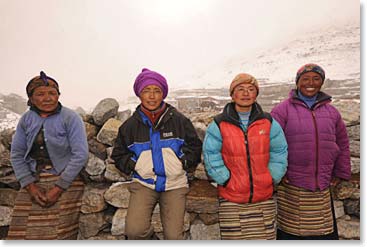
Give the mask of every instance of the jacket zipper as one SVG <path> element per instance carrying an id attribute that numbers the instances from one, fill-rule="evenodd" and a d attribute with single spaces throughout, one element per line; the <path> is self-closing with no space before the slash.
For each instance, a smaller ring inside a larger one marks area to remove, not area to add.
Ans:
<path id="1" fill-rule="evenodd" d="M 245 136 L 245 141 L 247 157 L 247 163 L 249 178 L 250 186 L 250 190 L 249 203 L 253 202 L 252 201 L 253 195 L 253 180 L 251 167 L 250 160 L 250 156 L 248 142 L 247 131 L 244 132 Z"/>
<path id="2" fill-rule="evenodd" d="M 316 188 L 319 188 L 318 175 L 318 165 L 319 154 L 318 150 L 319 150 L 318 144 L 319 146 L 318 139 L 318 130 L 316 120 L 315 112 L 312 110 L 311 109 L 313 120 L 313 121 L 315 129 L 316 145 L 316 154 L 315 171 L 315 184 Z"/>

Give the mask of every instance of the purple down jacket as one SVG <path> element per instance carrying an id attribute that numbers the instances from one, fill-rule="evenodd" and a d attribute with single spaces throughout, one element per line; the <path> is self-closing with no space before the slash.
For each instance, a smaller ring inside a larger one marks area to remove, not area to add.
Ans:
<path id="1" fill-rule="evenodd" d="M 297 96 L 296 90 L 292 90 L 289 95 L 289 98 L 282 102 L 273 109 L 271 114 L 279 123 L 283 129 L 288 143 L 288 166 L 286 176 L 290 184 L 313 191 L 318 189 L 323 190 L 329 187 L 332 178 L 336 177 L 347 180 L 351 177 L 351 172 L 349 140 L 345 125 L 338 110 L 330 104 L 331 100 L 330 96 L 324 93 L 320 92 L 314 105 L 310 108 L 301 100 Z"/>

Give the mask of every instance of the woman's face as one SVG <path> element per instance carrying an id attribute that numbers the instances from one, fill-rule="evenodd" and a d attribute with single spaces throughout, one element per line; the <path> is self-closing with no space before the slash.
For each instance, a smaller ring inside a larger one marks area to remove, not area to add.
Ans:
<path id="1" fill-rule="evenodd" d="M 252 105 L 256 100 L 257 96 L 257 91 L 256 87 L 250 84 L 248 84 L 242 83 L 244 84 L 240 84 L 234 88 L 232 96 L 232 99 L 235 103 L 235 107 L 238 112 L 246 112 L 250 110 Z"/>
<path id="2" fill-rule="evenodd" d="M 304 96 L 311 97 L 315 96 L 320 90 L 323 83 L 322 80 L 321 76 L 317 73 L 313 72 L 308 72 L 304 74 L 303 74 L 298 81 L 297 86 L 297 88 Z"/>
<path id="3" fill-rule="evenodd" d="M 44 86 L 40 86 L 35 89 L 31 97 L 30 96 L 31 103 L 43 112 L 47 113 L 52 112 L 57 108 L 58 104 L 59 95 L 57 91 L 54 87 Z"/>
<path id="4" fill-rule="evenodd" d="M 163 93 L 160 87 L 159 87 L 155 85 L 148 85 L 141 91 L 140 95 L 140 99 L 143 106 L 147 109 L 151 111 L 157 110 L 163 100 Z"/>

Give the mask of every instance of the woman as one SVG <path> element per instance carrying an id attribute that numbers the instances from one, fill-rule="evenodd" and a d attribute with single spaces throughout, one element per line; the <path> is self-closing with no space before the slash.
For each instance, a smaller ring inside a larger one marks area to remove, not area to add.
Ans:
<path id="1" fill-rule="evenodd" d="M 129 239 L 150 239 L 154 233 L 151 225 L 151 218 L 155 205 L 159 202 L 163 231 L 165 239 L 183 239 L 183 231 L 186 196 L 189 190 L 186 171 L 195 169 L 201 158 L 201 143 L 191 122 L 172 106 L 164 102 L 168 92 L 168 86 L 166 80 L 161 74 L 144 68 L 136 79 L 134 85 L 134 92 L 141 102 L 136 109 L 135 113 L 120 127 L 111 158 L 116 162 L 116 167 L 129 176 L 132 172 L 133 182 L 129 185 L 130 197 L 126 222 L 126 234 Z"/>
<path id="2" fill-rule="evenodd" d="M 278 105 L 272 110 L 271 115 L 282 125 L 289 146 L 288 167 L 286 175 L 278 189 L 278 226 L 277 239 L 338 239 L 338 235 L 333 204 L 329 188 L 331 184 L 337 184 L 341 179 L 348 180 L 351 174 L 349 143 L 346 127 L 338 110 L 330 104 L 331 100 L 330 96 L 320 91 L 325 79 L 325 72 L 318 64 L 306 64 L 297 71 L 296 80 L 296 89 L 290 91 L 289 98 Z"/>
<path id="3" fill-rule="evenodd" d="M 275 239 L 275 215 L 276 207 L 273 197 L 273 185 L 278 183 L 285 173 L 287 165 L 287 144 L 282 130 L 278 123 L 268 113 L 264 112 L 256 100 L 259 93 L 259 86 L 257 80 L 251 75 L 243 73 L 235 77 L 230 86 L 230 92 L 233 102 L 227 104 L 221 114 L 215 117 L 214 121 L 208 127 L 204 141 L 203 148 L 205 167 L 209 175 L 218 185 L 218 191 L 220 199 L 219 210 L 219 219 L 221 238 L 225 240 L 252 239 L 264 239 L 268 240 Z"/>
<path id="4" fill-rule="evenodd" d="M 7 239 L 76 239 L 78 231 L 78 220 L 84 186 L 78 175 L 88 160 L 88 145 L 84 125 L 79 115 L 73 111 L 61 105 L 59 101 L 59 86 L 57 82 L 42 71 L 39 75 L 30 80 L 26 88 L 30 109 L 21 118 L 17 126 L 11 147 L 11 161 L 17 179 L 22 187 L 17 196 Z"/>

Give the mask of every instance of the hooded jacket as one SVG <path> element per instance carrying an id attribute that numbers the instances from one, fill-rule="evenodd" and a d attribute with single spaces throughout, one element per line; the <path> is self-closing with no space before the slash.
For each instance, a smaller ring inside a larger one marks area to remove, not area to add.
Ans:
<path id="1" fill-rule="evenodd" d="M 234 103 L 230 103 L 225 106 L 223 113 L 215 117 L 215 121 L 208 127 L 204 141 L 203 150 L 206 169 L 210 177 L 214 179 L 217 183 L 219 196 L 235 203 L 247 203 L 264 201 L 270 198 L 273 192 L 273 182 L 278 183 L 285 173 L 287 165 L 287 144 L 282 130 L 278 123 L 272 119 L 269 113 L 265 113 L 257 103 L 253 103 L 248 125 L 247 130 L 242 129 L 238 114 L 235 109 Z"/>
<path id="2" fill-rule="evenodd" d="M 180 113 L 173 107 L 167 103 L 167 108 L 154 126 L 149 119 L 140 109 L 140 104 L 133 115 L 120 127 L 111 157 L 116 163 L 116 167 L 124 173 L 128 175 L 132 173 L 133 180 L 159 192 L 161 192 L 184 187 L 188 187 L 188 183 L 186 170 L 194 170 L 201 159 L 201 149 L 202 144 L 190 120 Z"/>
<path id="3" fill-rule="evenodd" d="M 337 177 L 348 180 L 351 175 L 351 171 L 349 141 L 346 128 L 341 116 L 337 109 L 330 104 L 331 100 L 330 96 L 320 91 L 314 105 L 310 109 L 298 96 L 296 90 L 292 90 L 289 95 L 289 98 L 278 105 L 271 112 L 272 116 L 278 121 L 285 133 L 288 144 L 288 168 L 286 176 L 290 184 L 313 191 L 318 189 L 323 190 L 329 187 L 332 178 Z"/>

